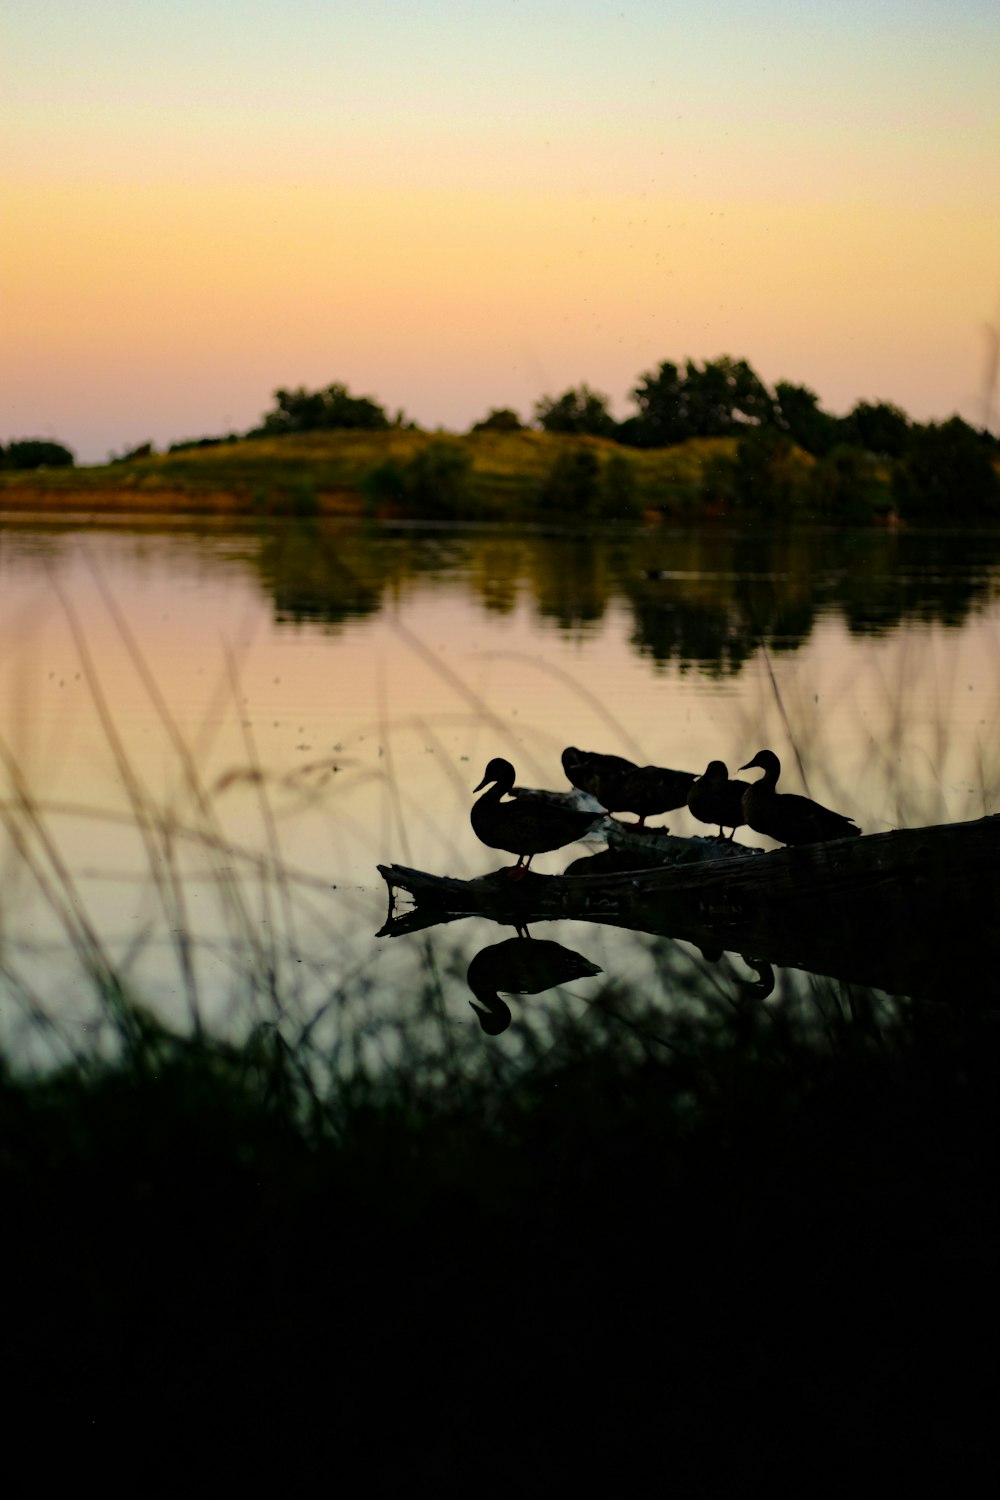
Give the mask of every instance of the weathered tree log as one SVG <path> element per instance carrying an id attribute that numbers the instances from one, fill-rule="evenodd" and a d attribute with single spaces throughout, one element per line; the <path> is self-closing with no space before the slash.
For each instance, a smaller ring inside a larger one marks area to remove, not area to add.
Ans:
<path id="1" fill-rule="evenodd" d="M 1000 946 L 1000 816 L 974 822 L 934 826 L 669 867 L 591 874 L 580 873 L 589 861 L 576 861 L 571 874 L 555 878 L 532 873 L 516 881 L 504 870 L 468 882 L 396 866 L 378 866 L 391 892 L 406 890 L 417 903 L 416 911 L 389 918 L 381 934 L 392 935 L 473 914 L 516 926 L 558 918 L 596 922 L 688 940 L 705 949 L 727 949 L 781 966 L 798 968 L 900 993 L 942 995 L 960 990 L 970 998 L 995 990 Z"/>

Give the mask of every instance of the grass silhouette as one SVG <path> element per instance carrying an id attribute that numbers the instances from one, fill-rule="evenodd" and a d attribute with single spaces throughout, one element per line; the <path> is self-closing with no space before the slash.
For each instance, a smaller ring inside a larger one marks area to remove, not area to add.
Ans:
<path id="1" fill-rule="evenodd" d="M 117 626 L 176 753 L 176 793 L 158 800 L 124 750 L 79 622 L 74 625 L 80 661 L 125 789 L 185 996 L 183 1024 L 167 1024 L 108 947 L 11 746 L 0 745 L 8 789 L 0 813 L 10 847 L 64 934 L 74 1004 L 85 991 L 98 1024 L 84 1035 L 34 988 L 4 931 L 0 979 L 47 1047 L 44 1068 L 7 1057 L 0 1075 L 0 1181 L 6 1213 L 5 1364 L 17 1377 L 9 1414 L 43 1411 L 55 1431 L 111 1422 L 125 1435 L 154 1428 L 156 1451 L 202 1475 L 207 1434 L 231 1478 L 305 1486 L 358 1472 L 374 1490 L 404 1484 L 433 1492 L 586 1482 L 638 1494 L 654 1483 L 701 1495 L 774 1493 L 817 1467 L 910 1480 L 940 1462 L 981 1474 L 991 1460 L 987 1317 L 995 1271 L 995 1016 L 981 996 L 944 995 L 932 1004 L 783 975 L 766 1001 L 734 962 L 711 963 L 665 939 L 638 939 L 632 976 L 611 975 L 575 998 L 532 997 L 501 1042 L 453 1020 L 447 997 L 466 971 L 465 943 L 414 939 L 421 962 L 389 1005 L 367 969 L 342 965 L 318 1001 L 298 962 L 319 890 L 284 861 L 269 779 L 248 730 L 241 769 L 258 796 L 264 848 L 234 848 L 219 816 L 219 788 L 207 781 L 119 612 Z M 203 949 L 193 935 L 187 893 L 192 848 L 224 914 L 240 1025 L 211 1025 Z M 239 661 L 230 656 L 222 676 L 239 702 Z"/>

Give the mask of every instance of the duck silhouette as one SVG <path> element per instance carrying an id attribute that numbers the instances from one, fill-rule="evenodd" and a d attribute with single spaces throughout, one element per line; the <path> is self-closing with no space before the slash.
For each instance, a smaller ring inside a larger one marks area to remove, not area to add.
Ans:
<path id="1" fill-rule="evenodd" d="M 644 826 L 646 817 L 674 810 L 685 805 L 689 791 L 696 778 L 693 773 L 654 766 L 639 766 L 624 757 L 581 750 L 571 746 L 562 751 L 562 766 L 571 784 L 593 795 L 608 812 L 634 812 L 638 817 L 640 826 Z"/>
<path id="2" fill-rule="evenodd" d="M 760 768 L 765 772 L 760 781 L 748 785 L 743 796 L 743 812 L 746 823 L 752 829 L 787 845 L 798 845 L 861 835 L 861 831 L 851 818 L 828 809 L 806 796 L 778 793 L 776 788 L 781 769 L 778 755 L 767 749 L 759 751 L 741 770 Z"/>
<path id="3" fill-rule="evenodd" d="M 556 805 L 537 798 L 514 798 L 503 802 L 504 795 L 512 791 L 516 777 L 514 766 L 501 756 L 489 760 L 484 776 L 474 792 L 487 788 L 473 805 L 470 816 L 473 829 L 479 839 L 487 846 L 518 855 L 517 863 L 509 872 L 516 879 L 526 873 L 535 854 L 560 848 L 583 837 L 597 819 L 596 813 Z"/>
<path id="4" fill-rule="evenodd" d="M 719 825 L 719 838 L 724 837 L 725 827 L 730 829 L 729 839 L 732 840 L 736 828 L 744 825 L 746 821 L 743 809 L 743 798 L 749 783 L 729 779 L 727 766 L 722 761 L 714 760 L 709 763 L 701 777 L 695 780 L 688 794 L 687 805 L 693 816 L 704 823 Z"/>
<path id="5" fill-rule="evenodd" d="M 472 958 L 467 971 L 467 982 L 476 999 L 469 1002 L 484 1032 L 492 1036 L 499 1035 L 511 1024 L 510 1007 L 499 996 L 498 991 L 516 994 L 536 994 L 561 984 L 600 973 L 601 969 L 582 955 L 551 940 L 517 936 L 484 948 Z"/>

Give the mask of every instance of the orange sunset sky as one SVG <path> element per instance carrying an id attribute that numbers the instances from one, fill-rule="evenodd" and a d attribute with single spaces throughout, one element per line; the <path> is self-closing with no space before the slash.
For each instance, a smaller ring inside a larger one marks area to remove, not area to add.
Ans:
<path id="1" fill-rule="evenodd" d="M 1 437 L 56 436 L 88 463 L 150 438 L 157 443 L 254 425 L 279 385 L 344 383 L 427 425 L 462 430 L 496 404 L 529 413 L 536 398 L 586 380 L 623 416 L 636 377 L 665 359 L 746 356 L 764 378 L 804 381 L 837 413 L 864 397 L 894 400 L 917 418 L 984 417 L 990 327 L 1000 320 L 1000 214 L 998 210 L 1000 13 L 993 0 L 840 0 L 719 0 L 701 5 L 554 0 L 372 0 L 364 6 L 320 0 L 11 0 L 0 23 L 4 78 L 0 276 Z"/>

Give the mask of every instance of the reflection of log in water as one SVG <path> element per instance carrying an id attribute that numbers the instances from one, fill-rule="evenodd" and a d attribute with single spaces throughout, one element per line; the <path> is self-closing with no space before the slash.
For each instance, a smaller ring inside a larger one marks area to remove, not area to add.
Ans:
<path id="1" fill-rule="evenodd" d="M 1000 816 L 972 822 L 907 830 L 676 867 L 595 874 L 576 873 L 586 862 L 577 860 L 573 876 L 553 877 L 534 874 L 514 883 L 502 871 L 468 882 L 395 866 L 378 866 L 391 892 L 406 890 L 418 904 L 415 911 L 388 918 L 381 934 L 394 935 L 473 914 L 516 925 L 556 919 L 585 920 L 680 938 L 704 947 L 724 947 L 780 966 L 794 967 L 898 993 L 976 1000 L 1000 963 Z"/>

